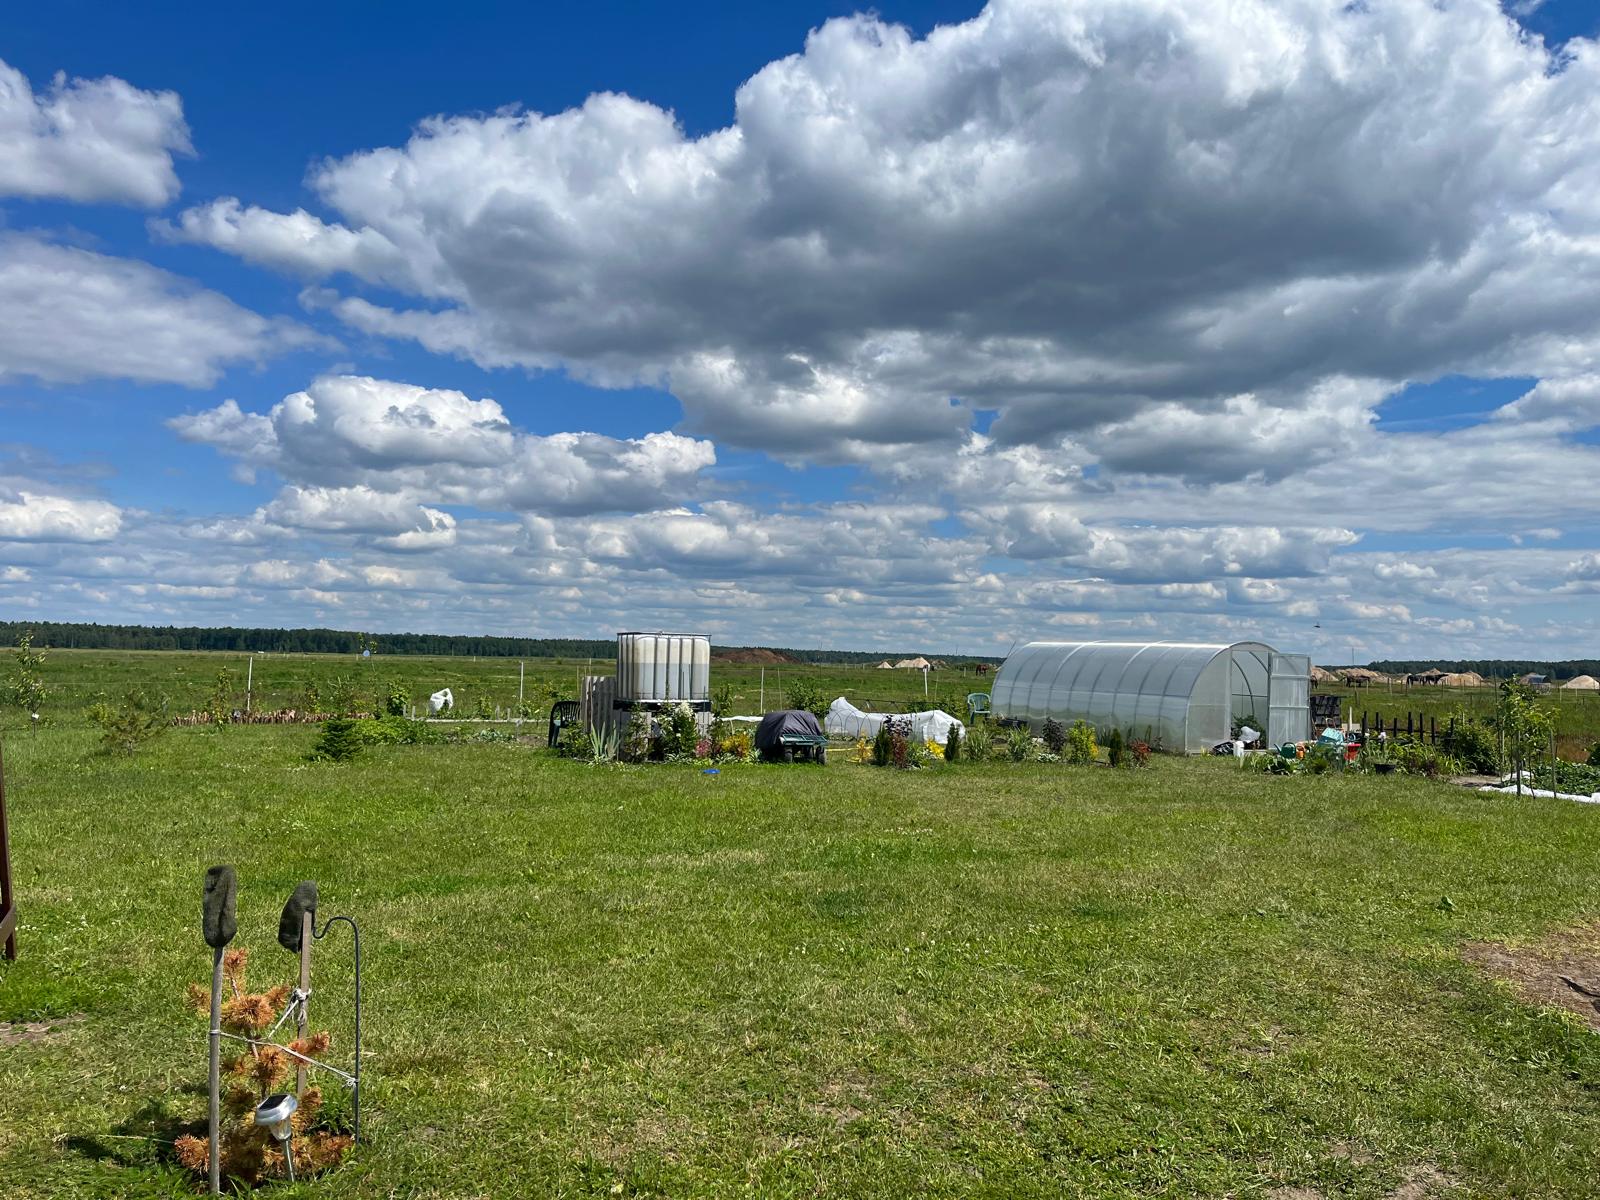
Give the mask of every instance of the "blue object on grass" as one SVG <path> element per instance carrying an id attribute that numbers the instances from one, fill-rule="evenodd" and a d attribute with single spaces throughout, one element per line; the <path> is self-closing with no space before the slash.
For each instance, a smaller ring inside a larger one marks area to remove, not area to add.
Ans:
<path id="1" fill-rule="evenodd" d="M 721 773 L 718 768 L 705 768 L 702 773 L 706 775 L 717 775 Z"/>

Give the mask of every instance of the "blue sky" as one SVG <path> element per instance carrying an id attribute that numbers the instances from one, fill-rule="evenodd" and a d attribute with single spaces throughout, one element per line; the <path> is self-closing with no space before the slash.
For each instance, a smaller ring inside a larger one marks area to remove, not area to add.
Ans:
<path id="1" fill-rule="evenodd" d="M 1008 0 L 992 5 L 507 5 L 278 6 L 247 11 L 61 2 L 0 29 L 0 617 L 605 636 L 615 628 L 682 624 L 730 642 L 996 652 L 1020 637 L 1264 638 L 1326 658 L 1600 654 L 1600 51 L 1600 11 L 1586 1 L 1345 4 Z"/>

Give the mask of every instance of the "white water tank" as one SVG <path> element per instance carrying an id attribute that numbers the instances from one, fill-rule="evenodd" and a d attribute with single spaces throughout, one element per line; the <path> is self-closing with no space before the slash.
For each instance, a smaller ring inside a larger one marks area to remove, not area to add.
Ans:
<path id="1" fill-rule="evenodd" d="M 618 633 L 616 701 L 620 704 L 660 704 L 683 701 L 696 705 L 710 705 L 710 648 L 708 636 L 634 632 Z"/>

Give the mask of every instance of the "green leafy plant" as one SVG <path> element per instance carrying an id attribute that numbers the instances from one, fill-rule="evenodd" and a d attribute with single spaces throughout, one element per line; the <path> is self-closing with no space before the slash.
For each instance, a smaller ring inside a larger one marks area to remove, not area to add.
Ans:
<path id="1" fill-rule="evenodd" d="M 224 667 L 218 671 L 212 690 L 206 701 L 205 710 L 213 724 L 220 724 L 228 722 L 237 707 L 236 700 L 237 681 L 234 673 L 230 668 Z"/>
<path id="2" fill-rule="evenodd" d="M 1454 775 L 1461 772 L 1461 764 L 1440 747 L 1431 745 L 1416 739 L 1402 737 L 1390 739 L 1389 753 L 1399 769 L 1409 774 L 1432 778 Z"/>
<path id="3" fill-rule="evenodd" d="M 92 706 L 89 714 L 101 730 L 101 743 L 107 753 L 130 755 L 166 730 L 169 724 L 166 698 L 153 699 L 141 691 L 134 690 L 127 693 L 120 704 L 113 706 L 101 701 Z"/>
<path id="4" fill-rule="evenodd" d="M 1011 729 L 1005 738 L 1005 754 L 1012 762 L 1024 762 L 1035 756 L 1035 743 L 1030 729 L 1024 725 Z"/>
<path id="5" fill-rule="evenodd" d="M 1081 719 L 1075 721 L 1067 733 L 1064 757 L 1067 762 L 1076 765 L 1086 765 L 1094 763 L 1098 755 L 1098 748 L 1093 727 Z"/>
<path id="6" fill-rule="evenodd" d="M 1065 728 L 1053 718 L 1047 718 L 1040 733 L 1047 751 L 1058 756 L 1064 752 L 1067 737 Z"/>
<path id="7" fill-rule="evenodd" d="M 381 709 L 384 714 L 397 717 L 405 717 L 411 702 L 409 690 L 404 683 L 398 680 L 390 680 L 387 684 Z"/>
<path id="8" fill-rule="evenodd" d="M 993 755 L 993 737 L 988 725 L 981 723 L 974 723 L 968 730 L 963 740 L 962 753 L 968 762 L 985 762 Z"/>
<path id="9" fill-rule="evenodd" d="M 1557 760 L 1546 760 L 1535 765 L 1530 773 L 1535 787 L 1579 795 L 1591 795 L 1600 791 L 1600 764 L 1582 764 Z"/>
<path id="10" fill-rule="evenodd" d="M 1600 741 L 1596 741 L 1590 748 L 1587 761 L 1587 765 L 1600 767 Z"/>

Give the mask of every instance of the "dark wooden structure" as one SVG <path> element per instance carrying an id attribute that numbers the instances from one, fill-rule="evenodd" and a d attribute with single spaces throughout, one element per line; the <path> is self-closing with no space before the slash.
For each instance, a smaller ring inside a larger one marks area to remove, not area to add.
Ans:
<path id="1" fill-rule="evenodd" d="M 10 861 L 9 837 L 5 799 L 3 746 L 0 742 L 0 940 L 3 940 L 5 959 L 16 960 L 16 926 L 17 920 Z"/>

